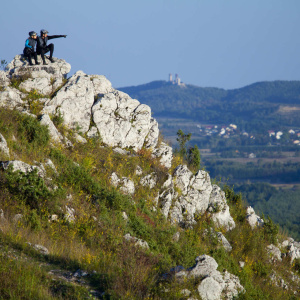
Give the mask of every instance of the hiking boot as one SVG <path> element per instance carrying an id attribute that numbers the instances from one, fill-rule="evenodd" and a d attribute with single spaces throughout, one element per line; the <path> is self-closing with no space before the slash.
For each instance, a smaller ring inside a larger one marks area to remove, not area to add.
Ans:
<path id="1" fill-rule="evenodd" d="M 43 63 L 43 65 L 48 65 L 45 60 Z"/>
<path id="2" fill-rule="evenodd" d="M 37 61 L 35 61 L 35 65 L 39 65 L 40 63 Z"/>
<path id="3" fill-rule="evenodd" d="M 54 61 L 52 57 L 49 57 L 49 60 L 52 62 L 50 63 L 54 63 Z"/>
<path id="4" fill-rule="evenodd" d="M 32 66 L 33 65 L 32 61 L 29 61 L 29 65 Z"/>

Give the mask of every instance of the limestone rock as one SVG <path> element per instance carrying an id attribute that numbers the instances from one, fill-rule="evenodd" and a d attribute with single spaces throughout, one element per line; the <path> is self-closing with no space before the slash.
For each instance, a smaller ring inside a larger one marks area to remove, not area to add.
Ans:
<path id="1" fill-rule="evenodd" d="M 175 169 L 174 174 L 174 182 L 177 187 L 179 187 L 182 192 L 182 196 L 177 199 L 175 199 L 173 208 L 169 212 L 171 221 L 174 223 L 181 223 L 185 220 L 189 223 L 193 224 L 194 220 L 195 213 L 203 213 L 207 210 L 211 192 L 212 188 L 209 175 L 206 171 L 200 170 L 194 176 L 192 173 L 187 167 L 186 165 L 180 165 Z"/>
<path id="2" fill-rule="evenodd" d="M 134 182 L 128 178 L 124 177 L 123 177 L 120 182 L 122 186 L 120 187 L 120 191 L 121 191 L 126 194 L 133 195 L 135 193 L 135 189 Z"/>
<path id="3" fill-rule="evenodd" d="M 87 135 L 88 138 L 94 138 L 99 137 L 99 134 L 97 128 L 94 126 L 92 126 L 88 131 L 86 135 Z"/>
<path id="4" fill-rule="evenodd" d="M 105 94 L 112 92 L 113 90 L 111 83 L 105 76 L 101 75 L 89 75 L 89 77 L 93 85 L 94 89 L 94 93 L 95 97 L 101 97 Z"/>
<path id="5" fill-rule="evenodd" d="M 61 134 L 57 129 L 50 118 L 48 114 L 43 114 L 40 119 L 41 126 L 42 125 L 44 125 L 48 127 L 50 136 L 53 142 L 61 144 L 63 140 L 63 136 Z"/>
<path id="6" fill-rule="evenodd" d="M 74 133 L 74 135 L 73 135 L 75 139 L 78 143 L 84 144 L 87 143 L 87 140 L 79 134 L 78 133 Z"/>
<path id="7" fill-rule="evenodd" d="M 18 108 L 22 108 L 24 104 L 24 103 L 21 98 L 21 94 L 17 89 L 9 87 L 6 87 L 4 91 L 0 92 L 0 107 L 3 107 L 11 109 Z"/>
<path id="8" fill-rule="evenodd" d="M 113 149 L 114 152 L 119 154 L 122 155 L 126 155 L 130 154 L 130 152 L 125 150 L 118 147 Z"/>
<path id="9" fill-rule="evenodd" d="M 263 219 L 262 219 L 257 215 L 255 213 L 254 209 L 250 206 L 248 206 L 246 212 L 247 214 L 246 219 L 253 230 L 256 226 L 262 226 L 264 223 Z"/>
<path id="10" fill-rule="evenodd" d="M 159 147 L 154 150 L 153 152 L 153 156 L 158 158 L 160 159 L 160 163 L 167 168 L 171 168 L 173 155 L 172 148 L 173 147 L 168 146 L 166 143 L 162 142 Z"/>
<path id="11" fill-rule="evenodd" d="M 279 248 L 272 244 L 271 244 L 267 246 L 267 250 L 271 257 L 271 260 L 274 261 L 282 261 L 281 254 L 281 252 Z"/>
<path id="12" fill-rule="evenodd" d="M 9 157 L 9 149 L 6 141 L 2 134 L 0 132 L 0 152 L 2 151 L 5 155 Z"/>
<path id="13" fill-rule="evenodd" d="M 39 252 L 44 255 L 48 255 L 49 254 L 49 250 L 45 247 L 41 245 L 37 244 L 36 244 L 32 247 Z"/>
<path id="14" fill-rule="evenodd" d="M 66 205 L 65 207 L 65 211 L 64 218 L 67 222 L 72 223 L 76 222 L 75 221 L 75 209 L 72 208 Z"/>
<path id="15" fill-rule="evenodd" d="M 126 194 L 133 195 L 135 191 L 135 189 L 134 182 L 128 178 L 124 177 L 123 177 L 120 179 L 115 172 L 111 174 L 110 181 L 110 182 L 113 186 L 118 187 L 119 187 L 120 191 L 121 191 Z"/>
<path id="16" fill-rule="evenodd" d="M 64 117 L 64 122 L 69 128 L 76 129 L 80 128 L 80 130 L 84 133 L 88 131 L 90 125 L 91 113 L 91 108 L 94 102 L 94 92 L 93 85 L 88 75 L 87 75 L 81 71 L 78 71 L 70 78 L 63 88 L 59 90 L 54 98 L 47 103 L 43 110 L 43 113 L 54 114 L 60 113 Z"/>
<path id="17" fill-rule="evenodd" d="M 45 160 L 44 166 L 47 167 L 51 168 L 56 174 L 58 174 L 55 166 L 51 159 L 50 160 L 49 158 Z"/>
<path id="18" fill-rule="evenodd" d="M 163 183 L 162 188 L 168 188 L 173 187 L 173 180 L 172 175 L 168 174 L 167 176 L 168 176 L 167 180 Z"/>
<path id="19" fill-rule="evenodd" d="M 232 247 L 229 242 L 226 238 L 221 232 L 217 232 L 217 235 L 218 239 L 222 244 L 225 250 L 228 252 L 232 251 Z"/>
<path id="20" fill-rule="evenodd" d="M 169 213 L 170 208 L 172 204 L 172 200 L 174 195 L 174 190 L 175 189 L 171 188 L 166 190 L 161 194 L 159 195 L 160 203 L 161 203 L 160 206 L 162 214 L 167 218 Z"/>
<path id="21" fill-rule="evenodd" d="M 291 265 L 295 259 L 299 259 L 300 257 L 300 242 L 293 241 L 295 240 L 291 238 L 289 238 L 281 244 L 279 246 L 283 248 L 285 248 L 284 249 L 291 261 Z"/>
<path id="22" fill-rule="evenodd" d="M 152 173 L 147 175 L 142 178 L 141 177 L 140 184 L 145 187 L 149 187 L 151 189 L 155 187 L 157 180 L 157 176 L 155 172 Z"/>
<path id="23" fill-rule="evenodd" d="M 222 273 L 217 270 L 218 265 L 214 258 L 207 255 L 202 255 L 196 258 L 196 264 L 192 267 L 186 270 L 179 266 L 172 269 L 169 274 L 162 276 L 167 280 L 170 276 L 174 276 L 177 280 L 182 281 L 188 279 L 195 278 L 201 280 L 201 281 L 197 288 L 201 299 L 211 300 L 216 299 L 216 300 L 227 299 L 233 299 L 238 296 L 238 294 L 245 291 L 244 287 L 241 285 L 238 277 L 226 271 L 226 270 Z"/>
<path id="24" fill-rule="evenodd" d="M 5 70 L 8 74 L 13 75 L 21 75 L 25 73 L 36 73 L 42 71 L 44 71 L 53 76 L 54 78 L 65 77 L 67 76 L 71 69 L 71 65 L 64 60 L 53 57 L 54 63 L 50 63 L 46 66 L 42 64 L 38 65 L 30 66 L 28 61 L 24 57 L 23 55 L 16 55 L 12 61 L 6 66 Z M 38 61 L 41 63 L 41 58 L 38 54 Z"/>
<path id="25" fill-rule="evenodd" d="M 28 92 L 35 90 L 40 94 L 45 95 L 49 95 L 53 90 L 53 88 L 51 84 L 51 77 L 44 71 L 43 70 L 45 76 L 44 77 L 30 78 L 21 83 L 19 87 L 22 89 L 26 90 Z"/>
<path id="26" fill-rule="evenodd" d="M 0 87 L 5 87 L 9 85 L 10 83 L 9 79 L 8 78 L 7 73 L 4 71 L 0 70 Z"/>
<path id="27" fill-rule="evenodd" d="M 147 242 L 142 240 L 135 237 L 132 237 L 129 233 L 124 236 L 125 240 L 132 242 L 134 242 L 135 246 L 138 246 L 145 249 L 149 249 L 149 246 Z"/>
<path id="28" fill-rule="evenodd" d="M 229 212 L 229 207 L 226 200 L 225 193 L 221 190 L 219 186 L 213 184 L 212 189 L 212 190 L 209 201 L 209 206 L 208 211 L 212 213 L 212 218 L 214 222 L 215 222 L 217 226 L 225 228 L 226 230 L 230 230 L 234 228 L 235 228 L 235 223 Z"/>
<path id="29" fill-rule="evenodd" d="M 135 172 L 135 173 L 137 176 L 141 176 L 143 173 L 143 171 L 141 167 L 139 166 L 137 166 Z"/>
<path id="30" fill-rule="evenodd" d="M 122 148 L 131 147 L 136 151 L 141 149 L 150 130 L 152 125 L 151 122 L 151 111 L 149 106 L 140 104 L 138 100 L 131 99 L 127 94 L 119 91 L 115 91 L 105 94 L 103 97 L 98 99 L 92 108 L 93 119 L 101 136 L 103 142 L 108 145 L 113 147 L 117 146 Z M 152 142 L 151 146 L 156 146 L 155 142 Z"/>
<path id="31" fill-rule="evenodd" d="M 26 174 L 26 173 L 31 172 L 35 169 L 37 169 L 37 173 L 40 177 L 44 177 L 45 176 L 44 172 L 41 168 L 36 166 L 32 166 L 28 164 L 21 161 L 15 160 L 11 161 L 4 161 L 0 162 L 0 167 L 1 167 L 5 170 L 7 170 L 11 165 L 13 169 L 13 171 L 20 171 Z"/>

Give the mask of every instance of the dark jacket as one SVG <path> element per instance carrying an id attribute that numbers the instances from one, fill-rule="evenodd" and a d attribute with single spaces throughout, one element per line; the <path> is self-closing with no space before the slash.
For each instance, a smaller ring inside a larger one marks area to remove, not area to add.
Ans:
<path id="1" fill-rule="evenodd" d="M 37 40 L 30 37 L 30 38 L 27 39 L 25 43 L 25 48 L 28 48 L 33 50 L 33 52 L 37 43 Z"/>
<path id="2" fill-rule="evenodd" d="M 63 35 L 54 35 L 52 36 L 48 36 L 44 38 L 44 39 L 40 36 L 37 37 L 37 49 L 43 49 L 47 47 L 47 44 L 48 40 L 55 39 L 55 38 L 66 37 Z"/>

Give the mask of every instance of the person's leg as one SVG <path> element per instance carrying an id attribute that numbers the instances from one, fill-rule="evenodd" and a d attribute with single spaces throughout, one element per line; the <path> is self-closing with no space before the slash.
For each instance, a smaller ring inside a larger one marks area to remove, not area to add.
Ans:
<path id="1" fill-rule="evenodd" d="M 32 52 L 28 52 L 28 55 L 27 56 L 29 60 L 29 64 L 32 65 L 33 65 L 32 60 Z"/>
<path id="2" fill-rule="evenodd" d="M 46 47 L 49 49 L 50 53 L 49 61 L 50 60 L 53 64 L 54 61 L 52 57 L 53 57 L 54 48 L 54 44 L 50 43 L 52 44 L 50 44 Z"/>
<path id="3" fill-rule="evenodd" d="M 43 55 L 47 52 L 49 52 L 45 49 L 40 49 L 40 51 L 39 51 L 41 55 L 42 60 L 44 65 L 48 65 L 47 64 L 45 60 L 45 55 Z"/>
<path id="4" fill-rule="evenodd" d="M 37 60 L 37 53 L 35 52 L 33 52 L 33 54 L 36 66 L 37 65 L 39 65 L 39 62 Z"/>
<path id="5" fill-rule="evenodd" d="M 29 64 L 32 65 L 34 64 L 32 64 L 31 55 L 31 50 L 27 48 L 25 48 L 23 52 L 25 57 L 28 58 Z"/>

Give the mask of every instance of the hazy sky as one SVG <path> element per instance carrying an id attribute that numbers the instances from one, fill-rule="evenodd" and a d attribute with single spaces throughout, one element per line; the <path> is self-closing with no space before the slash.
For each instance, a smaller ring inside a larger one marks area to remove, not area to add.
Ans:
<path id="1" fill-rule="evenodd" d="M 300 0 L 142 0 L 53 0 L 49 1 L 25 0 L 10 0 L 1 2 L 0 25 L 0 58 L 9 61 L 17 54 L 22 52 L 29 31 L 34 30 L 38 32 L 43 28 L 48 30 L 50 34 L 67 34 L 69 37 L 54 40 L 56 57 L 63 58 L 72 65 L 71 75 L 79 69 L 89 74 L 104 74 L 111 81 L 114 87 L 120 87 L 145 83 L 155 80 L 167 80 L 169 73 L 178 73 L 182 81 L 200 86 L 211 86 L 229 89 L 241 87 L 258 81 L 285 80 L 300 80 Z"/>

